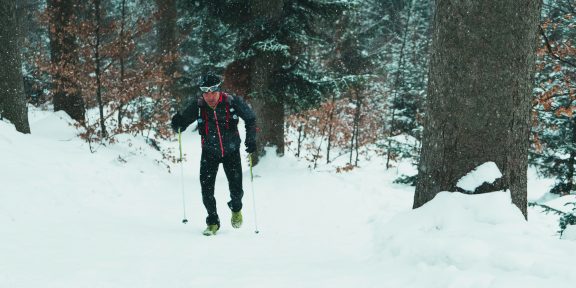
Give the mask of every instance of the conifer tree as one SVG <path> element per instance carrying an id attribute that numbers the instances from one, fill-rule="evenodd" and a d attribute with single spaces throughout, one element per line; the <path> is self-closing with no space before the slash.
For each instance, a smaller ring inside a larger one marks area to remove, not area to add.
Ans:
<path id="1" fill-rule="evenodd" d="M 324 22 L 335 21 L 336 17 L 351 5 L 348 1 L 303 0 L 291 1 L 278 0 L 270 1 L 250 0 L 252 1 L 196 1 L 188 6 L 190 10 L 205 11 L 207 19 L 213 19 L 204 23 L 216 28 L 206 32 L 205 26 L 200 26 L 200 30 L 213 35 L 219 33 L 221 37 L 212 38 L 211 45 L 205 43 L 196 47 L 203 51 L 214 49 L 227 52 L 224 57 L 213 58 L 205 62 L 206 56 L 212 56 L 208 52 L 199 64 L 200 68 L 212 65 L 223 72 L 230 88 L 249 98 L 258 116 L 260 133 L 258 133 L 260 148 L 267 146 L 276 146 L 278 154 L 284 154 L 284 120 L 287 109 L 299 109 L 319 104 L 322 97 L 321 86 L 318 82 L 323 74 L 322 66 L 312 59 L 317 48 L 329 39 L 322 29 L 328 26 L 318 24 Z M 234 43 L 232 47 L 223 47 L 222 43 Z"/>
<path id="2" fill-rule="evenodd" d="M 313 61 L 313 51 L 307 47 L 324 44 L 322 43 L 330 38 L 315 26 L 325 21 L 333 21 L 350 5 L 345 1 L 335 1 L 302 0 L 298 1 L 250 1 L 248 23 L 241 31 L 240 41 L 241 59 L 248 63 L 246 71 L 249 76 L 249 96 L 259 118 L 259 142 L 262 146 L 275 145 L 277 154 L 284 154 L 284 120 L 287 107 L 293 107 L 297 109 L 309 103 L 319 103 L 322 98 L 321 87 L 317 82 L 320 78 L 323 69 Z"/>
<path id="3" fill-rule="evenodd" d="M 572 27 L 576 26 L 576 6 L 573 0 L 560 0 L 558 1 L 546 1 L 542 11 L 542 22 L 540 27 L 541 45 L 538 52 L 536 82 L 537 87 L 534 91 L 533 114 L 533 144 L 531 152 L 531 163 L 537 165 L 539 172 L 545 176 L 555 178 L 556 182 L 550 192 L 558 194 L 570 194 L 576 189 L 574 181 L 576 166 L 576 117 L 574 113 L 576 106 L 576 44 L 573 40 L 576 36 L 576 30 Z"/>

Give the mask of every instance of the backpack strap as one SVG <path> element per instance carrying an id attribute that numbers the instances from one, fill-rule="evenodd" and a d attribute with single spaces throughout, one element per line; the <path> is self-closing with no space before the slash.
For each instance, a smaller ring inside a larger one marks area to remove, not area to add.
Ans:
<path id="1" fill-rule="evenodd" d="M 224 99 L 226 107 L 226 129 L 229 130 L 230 128 L 230 116 L 231 110 L 230 106 L 234 104 L 232 104 L 233 100 L 233 96 L 226 93 L 222 93 L 224 94 Z"/>
<path id="2" fill-rule="evenodd" d="M 208 135 L 209 131 L 208 124 L 208 118 L 207 114 L 206 109 L 203 109 L 203 116 L 205 127 L 205 135 Z"/>
<path id="3" fill-rule="evenodd" d="M 229 103 L 230 102 L 226 101 L 226 129 L 229 130 L 229 126 L 230 112 Z"/>

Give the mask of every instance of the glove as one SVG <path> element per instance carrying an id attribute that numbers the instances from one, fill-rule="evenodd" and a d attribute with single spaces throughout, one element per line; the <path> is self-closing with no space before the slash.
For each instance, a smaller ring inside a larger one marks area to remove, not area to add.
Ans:
<path id="1" fill-rule="evenodd" d="M 244 150 L 248 153 L 252 153 L 256 152 L 256 142 L 254 141 L 247 141 L 245 142 L 246 150 Z"/>
<path id="2" fill-rule="evenodd" d="M 183 124 L 183 117 L 179 114 L 178 113 L 174 115 L 171 120 L 171 126 L 173 130 L 177 133 L 180 128 L 181 133 L 182 132 L 186 129 Z"/>

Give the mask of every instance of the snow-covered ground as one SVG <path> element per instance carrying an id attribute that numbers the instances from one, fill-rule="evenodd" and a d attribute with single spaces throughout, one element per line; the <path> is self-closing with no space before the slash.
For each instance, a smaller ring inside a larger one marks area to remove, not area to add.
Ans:
<path id="1" fill-rule="evenodd" d="M 254 169 L 255 177 L 252 186 L 246 161 L 245 170 L 244 227 L 234 230 L 229 223 L 227 184 L 222 169 L 218 175 L 216 193 L 222 228 L 215 237 L 203 237 L 205 212 L 201 202 L 198 177 L 199 150 L 198 135 L 188 131 L 182 137 L 187 157 L 183 173 L 188 224 L 181 224 L 183 215 L 180 165 L 172 165 L 170 173 L 157 152 L 143 143 L 142 139 L 121 138 L 118 144 L 98 147 L 98 153 L 90 153 L 87 144 L 78 139 L 64 114 L 30 110 L 32 135 L 18 134 L 9 124 L 0 121 L 0 288 L 159 287 L 251 287 L 315 287 L 442 287 L 573 287 L 576 277 L 572 270 L 576 253 L 576 241 L 557 238 L 557 216 L 542 214 L 540 208 L 530 208 L 529 222 L 525 222 L 520 212 L 510 203 L 509 194 L 502 192 L 479 195 L 443 193 L 420 209 L 412 210 L 413 187 L 391 183 L 397 177 L 398 169 L 386 171 L 382 163 L 374 161 L 348 173 L 337 174 L 324 169 L 312 171 L 292 156 L 277 158 L 271 153 Z M 559 206 L 571 199 L 553 199 L 544 193 L 551 181 L 537 178 L 531 170 L 529 199 Z M 253 200 L 256 200 L 259 235 L 255 233 Z M 177 141 L 162 144 L 177 149 Z"/>

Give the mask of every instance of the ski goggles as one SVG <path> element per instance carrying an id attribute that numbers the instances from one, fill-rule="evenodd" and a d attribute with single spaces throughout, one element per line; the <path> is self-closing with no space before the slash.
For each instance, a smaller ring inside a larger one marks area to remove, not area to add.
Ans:
<path id="1" fill-rule="evenodd" d="M 200 87 L 200 90 L 203 92 L 214 92 L 219 91 L 219 87 L 221 83 L 219 83 L 217 84 L 212 86 L 206 87 Z"/>

